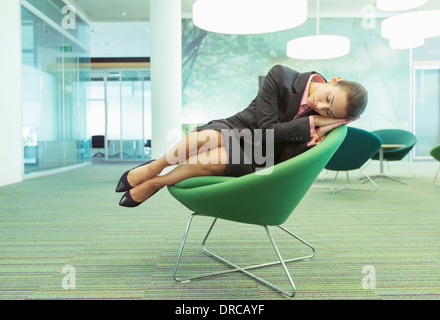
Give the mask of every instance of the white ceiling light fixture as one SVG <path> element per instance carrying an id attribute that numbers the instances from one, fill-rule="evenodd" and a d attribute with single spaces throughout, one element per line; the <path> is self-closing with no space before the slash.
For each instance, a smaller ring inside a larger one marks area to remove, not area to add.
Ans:
<path id="1" fill-rule="evenodd" d="M 440 10 L 425 10 L 421 11 L 417 11 L 396 15 L 383 20 L 381 26 L 381 36 L 390 40 L 390 47 L 397 49 L 406 49 L 418 47 L 424 44 L 424 39 L 434 37 L 440 36 L 440 27 L 438 27 L 440 19 Z"/>
<path id="2" fill-rule="evenodd" d="M 293 28 L 303 23 L 307 20 L 307 0 L 197 0 L 193 6 L 193 24 L 200 28 L 212 32 L 228 34 L 257 34 L 281 31 Z"/>
<path id="3" fill-rule="evenodd" d="M 317 22 L 316 31 L 317 35 L 301 37 L 291 40 L 287 43 L 287 56 L 294 59 L 311 60 L 329 59 L 347 55 L 350 51 L 350 41 L 347 37 L 336 35 L 319 35 L 319 0 L 317 0 Z"/>
<path id="4" fill-rule="evenodd" d="M 389 39 L 389 42 L 390 48 L 395 49 L 407 49 L 419 47 L 425 44 L 425 39 L 422 37 L 412 37 L 408 36 L 410 37 L 396 37 Z"/>
<path id="5" fill-rule="evenodd" d="M 376 6 L 379 10 L 388 11 L 399 11 L 413 9 L 421 6 L 427 3 L 428 0 L 376 0 Z"/>
<path id="6" fill-rule="evenodd" d="M 335 58 L 348 54 L 350 51 L 350 40 L 344 36 L 332 35 L 315 35 L 313 36 L 309 36 L 297 38 L 292 40 L 287 43 L 287 55 L 292 58 L 306 60 L 315 60 Z"/>

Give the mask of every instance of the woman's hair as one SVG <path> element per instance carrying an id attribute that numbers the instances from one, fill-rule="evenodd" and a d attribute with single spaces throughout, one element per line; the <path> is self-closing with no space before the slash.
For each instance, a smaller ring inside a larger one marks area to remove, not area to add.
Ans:
<path id="1" fill-rule="evenodd" d="M 358 117 L 364 112 L 368 102 L 368 93 L 366 89 L 362 85 L 358 83 L 353 81 L 341 80 L 336 84 L 341 87 L 347 95 L 347 112 L 346 119 L 353 119 Z"/>

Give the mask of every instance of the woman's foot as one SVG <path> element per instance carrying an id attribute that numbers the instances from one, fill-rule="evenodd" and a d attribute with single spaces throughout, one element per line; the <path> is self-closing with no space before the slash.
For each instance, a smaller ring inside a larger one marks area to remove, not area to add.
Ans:
<path id="1" fill-rule="evenodd" d="M 116 192 L 122 192 L 127 191 L 135 187 L 143 182 L 152 178 L 159 174 L 162 170 L 158 168 L 156 160 L 152 160 L 130 170 L 125 172 L 121 177 L 118 183 L 116 188 Z"/>
<path id="2" fill-rule="evenodd" d="M 129 171 L 127 176 L 127 180 L 131 186 L 135 187 L 146 181 L 151 179 L 158 175 L 163 170 L 158 168 L 157 164 L 158 160 L 150 160 L 152 161 L 141 166 L 135 168 Z"/>
<path id="3" fill-rule="evenodd" d="M 129 207 L 136 207 L 148 199 L 160 190 L 161 188 L 147 181 L 135 187 L 125 193 L 122 197 L 119 203 L 120 206 Z"/>

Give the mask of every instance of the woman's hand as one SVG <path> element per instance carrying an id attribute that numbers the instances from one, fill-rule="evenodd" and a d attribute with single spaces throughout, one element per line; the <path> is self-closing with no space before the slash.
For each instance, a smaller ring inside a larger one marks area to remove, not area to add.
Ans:
<path id="1" fill-rule="evenodd" d="M 347 121 L 347 119 L 339 119 L 328 117 L 321 116 L 317 115 L 313 115 L 314 123 L 315 123 L 315 127 L 319 127 L 324 126 L 331 125 L 339 123 L 343 123 Z"/>
<path id="2" fill-rule="evenodd" d="M 317 134 L 319 139 L 321 139 L 332 130 L 342 125 L 347 124 L 358 119 L 359 119 L 359 117 L 351 120 L 343 119 L 337 119 L 326 117 L 313 115 L 316 130 L 316 134 Z"/>

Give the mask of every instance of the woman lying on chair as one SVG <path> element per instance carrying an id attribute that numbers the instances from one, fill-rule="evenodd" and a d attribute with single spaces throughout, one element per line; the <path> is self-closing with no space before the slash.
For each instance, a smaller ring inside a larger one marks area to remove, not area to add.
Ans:
<path id="1" fill-rule="evenodd" d="M 127 207 L 136 207 L 165 186 L 174 184 L 190 177 L 220 175 L 237 177 L 255 172 L 261 168 L 270 166 L 291 158 L 307 150 L 317 144 L 333 129 L 357 119 L 365 110 L 367 103 L 367 92 L 363 86 L 355 82 L 334 78 L 328 82 L 319 74 L 315 72 L 300 73 L 285 66 L 276 65 L 268 73 L 256 97 L 247 108 L 231 117 L 212 121 L 205 125 L 198 127 L 175 145 L 163 156 L 125 172 L 117 183 L 116 192 L 125 192 L 118 204 Z M 261 148 L 266 145 L 265 163 L 261 163 L 262 156 L 257 157 L 257 148 Z M 175 164 L 180 164 L 165 175 L 159 175 L 165 168 Z"/>

